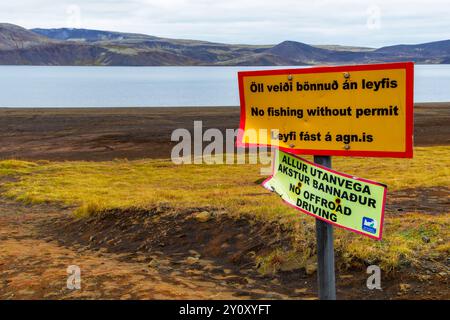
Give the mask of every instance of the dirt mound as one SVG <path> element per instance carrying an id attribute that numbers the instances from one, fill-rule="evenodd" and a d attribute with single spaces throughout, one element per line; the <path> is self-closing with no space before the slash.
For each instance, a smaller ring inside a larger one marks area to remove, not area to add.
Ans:
<path id="1" fill-rule="evenodd" d="M 221 263 L 239 267 L 254 265 L 254 256 L 268 254 L 274 247 L 289 249 L 292 242 L 288 232 L 284 232 L 280 224 L 254 221 L 242 218 L 234 219 L 227 215 L 211 208 L 196 208 L 180 211 L 162 207 L 148 210 L 130 208 L 123 210 L 118 209 L 106 211 L 84 219 L 57 219 L 49 223 L 45 229 L 46 234 L 58 234 L 59 241 L 67 245 L 76 243 L 86 245 L 91 249 L 97 249 L 106 248 L 109 252 L 120 253 L 128 253 L 132 255 L 145 255 L 149 253 L 162 252 L 167 256 L 174 255 L 182 259 L 200 255 L 204 257 L 217 259 Z"/>
<path id="2" fill-rule="evenodd" d="M 22 298 L 31 299 L 204 299 L 313 299 L 317 297 L 316 274 L 307 274 L 301 268 L 264 275 L 258 272 L 256 255 L 262 255 L 275 249 L 289 250 L 292 242 L 288 235 L 298 235 L 297 231 L 287 230 L 279 223 L 258 222 L 254 219 L 238 218 L 234 219 L 214 208 L 194 208 L 182 211 L 161 207 L 148 210 L 113 210 L 82 219 L 75 219 L 70 208 L 63 209 L 55 205 L 27 205 L 0 198 L 0 297 L 10 299 Z M 382 290 L 369 290 L 366 286 L 367 275 L 364 269 L 353 270 L 337 270 L 337 294 L 340 299 L 436 299 L 448 297 L 448 282 L 433 270 L 428 271 L 418 280 L 413 269 L 390 276 L 383 274 Z M 67 278 L 66 267 L 73 264 L 79 265 L 82 270 L 82 290 L 72 291 L 65 288 Z M 314 245 L 314 235 L 307 235 L 311 238 Z"/>
<path id="3" fill-rule="evenodd" d="M 300 269 L 270 274 L 263 274 L 258 271 L 258 261 L 256 257 L 271 253 L 276 248 L 290 250 L 292 243 L 291 232 L 287 232 L 282 225 L 276 223 L 260 222 L 243 218 L 234 218 L 212 208 L 196 208 L 180 211 L 169 208 L 160 207 L 148 210 L 137 209 L 113 210 L 102 212 L 87 218 L 77 219 L 68 217 L 49 219 L 39 227 L 43 237 L 49 237 L 66 247 L 84 247 L 88 250 L 113 253 L 123 262 L 138 262 L 156 268 L 165 276 L 164 281 L 170 283 L 179 277 L 193 277 L 207 283 L 218 284 L 234 292 L 237 296 L 255 298 L 265 298 L 310 297 L 315 295 L 315 281 L 305 281 L 312 277 Z"/>

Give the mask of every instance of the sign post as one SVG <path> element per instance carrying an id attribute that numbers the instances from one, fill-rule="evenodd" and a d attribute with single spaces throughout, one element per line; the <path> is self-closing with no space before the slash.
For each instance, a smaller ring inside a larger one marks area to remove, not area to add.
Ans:
<path id="1" fill-rule="evenodd" d="M 321 220 L 316 218 L 316 235 L 317 247 L 318 269 L 318 286 L 319 298 L 322 300 L 336 300 L 336 295 L 335 278 L 333 232 L 333 226 Z M 314 156 L 314 162 L 326 167 L 331 168 L 331 156 Z"/>
<path id="2" fill-rule="evenodd" d="M 315 218 L 318 266 L 318 284 L 319 298 L 325 300 L 336 300 L 333 225 L 378 240 L 382 237 L 387 188 L 384 184 L 331 170 L 331 156 L 413 158 L 413 81 L 414 63 L 408 62 L 366 65 L 249 71 L 238 73 L 241 113 L 237 142 L 238 147 L 250 147 L 272 146 L 278 149 L 274 157 L 272 176 L 262 182 L 265 188 L 278 194 L 288 205 Z M 297 156 L 301 154 L 314 155 L 314 163 Z"/>

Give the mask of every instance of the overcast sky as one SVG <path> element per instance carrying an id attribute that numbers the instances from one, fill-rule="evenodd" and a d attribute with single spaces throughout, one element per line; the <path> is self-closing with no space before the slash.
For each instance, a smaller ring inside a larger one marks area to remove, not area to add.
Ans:
<path id="1" fill-rule="evenodd" d="M 351 0 L 185 0 L 22 0 L 6 1 L 2 0 L 0 4 L 0 21 L 17 24 L 27 28 L 41 27 L 46 28 L 72 27 L 144 33 L 162 37 L 196 39 L 228 43 L 273 44 L 286 40 L 293 40 L 313 44 L 338 44 L 376 47 L 401 43 L 419 43 L 439 40 L 450 39 L 450 0 L 381 0 L 377 1 Z"/>

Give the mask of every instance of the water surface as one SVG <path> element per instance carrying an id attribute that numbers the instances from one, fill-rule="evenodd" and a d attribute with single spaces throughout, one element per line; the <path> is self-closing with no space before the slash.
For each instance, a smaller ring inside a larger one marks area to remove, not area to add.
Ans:
<path id="1" fill-rule="evenodd" d="M 79 67 L 39 66 L 0 66 L 0 107 L 114 107 L 163 106 L 239 106 L 237 80 L 237 72 L 245 70 L 275 69 L 288 67 Z M 415 65 L 415 102 L 450 102 L 450 65 Z"/>

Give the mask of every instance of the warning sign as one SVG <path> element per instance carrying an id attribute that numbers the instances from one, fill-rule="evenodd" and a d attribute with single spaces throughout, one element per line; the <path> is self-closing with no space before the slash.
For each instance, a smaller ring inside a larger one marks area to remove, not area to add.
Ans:
<path id="1" fill-rule="evenodd" d="M 413 139 L 413 62 L 383 64 L 260 71 L 238 72 L 241 108 L 241 129 L 238 138 L 238 146 L 272 145 L 295 154 L 303 154 L 351 156 L 402 157 L 412 157 Z"/>
<path id="2" fill-rule="evenodd" d="M 280 150 L 275 153 L 273 171 L 272 176 L 262 183 L 264 187 L 280 195 L 283 200 L 296 209 L 332 224 L 376 239 L 381 240 L 387 187 L 379 183 L 347 175 L 310 162 L 306 160 Z"/>

